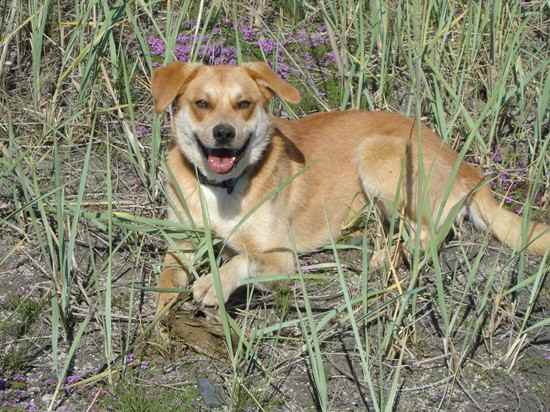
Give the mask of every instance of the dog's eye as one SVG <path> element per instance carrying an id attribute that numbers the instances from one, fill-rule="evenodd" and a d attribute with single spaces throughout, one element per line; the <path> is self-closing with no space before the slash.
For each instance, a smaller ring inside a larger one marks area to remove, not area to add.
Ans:
<path id="1" fill-rule="evenodd" d="M 251 102 L 247 100 L 242 100 L 237 103 L 237 108 L 241 110 L 249 108 L 251 106 Z"/>
<path id="2" fill-rule="evenodd" d="M 201 109 L 208 109 L 209 107 L 209 103 L 207 101 L 203 99 L 200 99 L 195 102 L 195 104 L 196 106 Z"/>

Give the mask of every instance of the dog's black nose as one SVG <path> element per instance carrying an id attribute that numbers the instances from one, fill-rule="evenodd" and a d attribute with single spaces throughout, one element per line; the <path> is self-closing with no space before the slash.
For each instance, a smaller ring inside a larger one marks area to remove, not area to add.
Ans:
<path id="1" fill-rule="evenodd" d="M 213 132 L 213 136 L 215 140 L 217 145 L 224 145 L 230 143 L 235 137 L 235 130 L 233 126 L 226 124 L 219 124 L 214 127 Z"/>

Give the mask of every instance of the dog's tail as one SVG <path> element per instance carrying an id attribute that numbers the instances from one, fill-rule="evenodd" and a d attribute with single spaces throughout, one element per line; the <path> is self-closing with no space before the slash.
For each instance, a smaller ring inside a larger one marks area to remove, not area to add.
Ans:
<path id="1" fill-rule="evenodd" d="M 494 235 L 502 242 L 506 244 L 515 250 L 521 250 L 527 243 L 527 250 L 534 254 L 543 255 L 550 250 L 550 226 L 540 223 L 534 222 L 530 222 L 528 227 L 526 239 L 522 239 L 522 218 L 514 213 L 510 211 L 503 209 L 494 198 L 489 188 L 484 186 L 474 194 L 471 205 L 471 214 L 476 225 L 489 228 Z"/>

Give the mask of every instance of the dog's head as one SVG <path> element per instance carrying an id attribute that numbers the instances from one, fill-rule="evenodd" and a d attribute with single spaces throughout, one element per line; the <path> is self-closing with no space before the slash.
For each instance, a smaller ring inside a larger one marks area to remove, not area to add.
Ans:
<path id="1" fill-rule="evenodd" d="M 267 111 L 267 103 L 275 94 L 291 103 L 298 103 L 301 95 L 295 88 L 275 74 L 266 63 L 258 62 L 239 65 L 230 65 L 208 66 L 200 64 L 185 64 L 176 62 L 155 70 L 152 79 L 152 92 L 155 103 L 155 110 L 160 113 L 173 103 L 175 108 L 174 117 L 174 125 L 177 145 L 187 158 L 210 180 L 221 181 L 240 176 L 247 166 L 259 160 L 269 142 L 270 134 L 270 123 Z"/>

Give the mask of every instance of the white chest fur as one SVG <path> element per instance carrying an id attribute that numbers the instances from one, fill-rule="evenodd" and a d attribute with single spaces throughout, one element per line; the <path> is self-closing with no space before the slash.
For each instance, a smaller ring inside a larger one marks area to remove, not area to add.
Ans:
<path id="1" fill-rule="evenodd" d="M 244 225 L 245 222 L 241 222 L 243 215 L 243 206 L 244 200 L 238 191 L 237 186 L 231 194 L 225 188 L 206 185 L 201 185 L 204 203 L 206 206 L 209 220 L 212 227 L 219 236 L 225 238 L 237 230 L 239 224 Z"/>
<path id="2" fill-rule="evenodd" d="M 272 246 L 270 240 L 275 232 L 283 231 L 278 236 L 288 232 L 281 216 L 274 211 L 272 199 L 250 199 L 244 195 L 248 182 L 246 177 L 242 177 L 237 183 L 230 194 L 225 188 L 208 185 L 200 185 L 201 197 L 199 193 L 199 185 L 193 190 L 182 190 L 189 210 L 196 225 L 203 226 L 203 213 L 207 214 L 210 226 L 216 235 L 226 240 L 231 247 L 238 251 L 250 247 L 261 250 Z M 180 201 L 170 202 L 179 208 L 177 215 L 170 209 L 169 218 L 177 220 L 176 215 L 184 216 L 184 208 L 180 206 Z"/>

